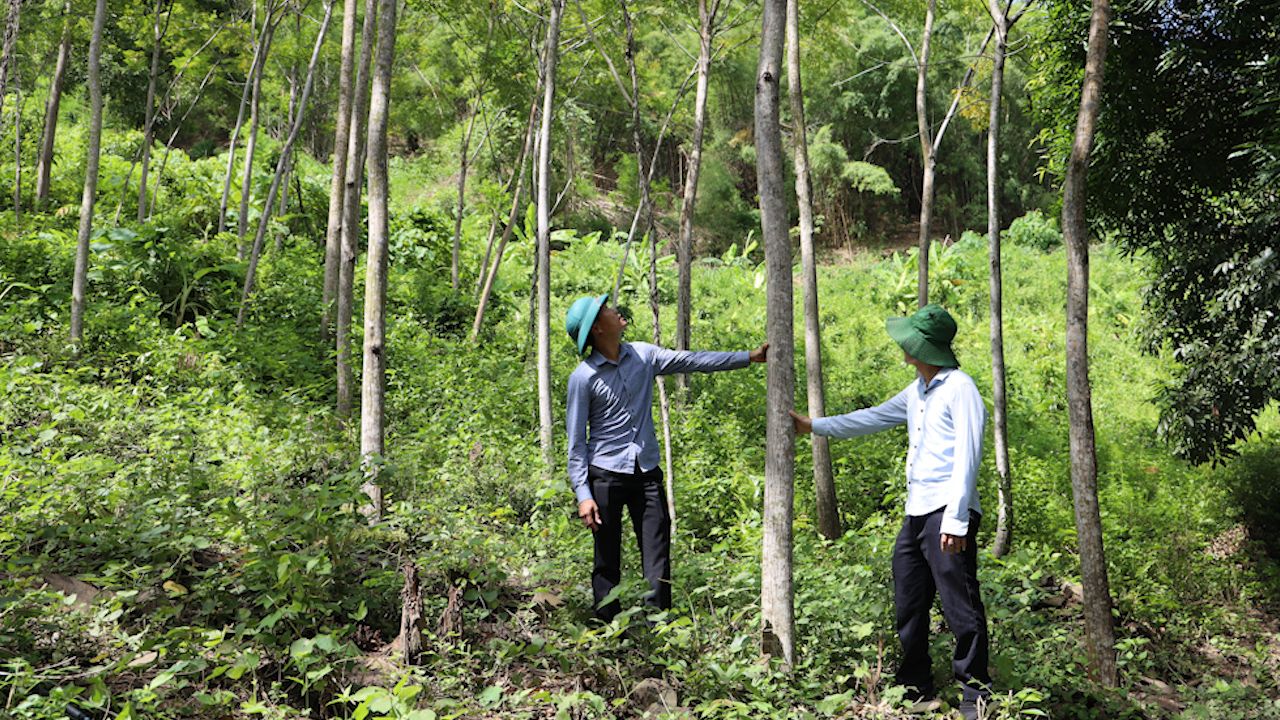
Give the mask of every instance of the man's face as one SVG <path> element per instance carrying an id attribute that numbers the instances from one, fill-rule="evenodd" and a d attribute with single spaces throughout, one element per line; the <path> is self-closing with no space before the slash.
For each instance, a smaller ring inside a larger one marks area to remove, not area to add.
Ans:
<path id="1" fill-rule="evenodd" d="M 598 338 L 620 338 L 628 323 L 617 310 L 609 306 L 604 306 L 600 310 L 592 327 L 592 332 Z"/>
<path id="2" fill-rule="evenodd" d="M 904 363 L 914 368 L 918 372 L 923 372 L 923 363 L 908 353 L 904 351 L 904 358 L 903 356 Z"/>

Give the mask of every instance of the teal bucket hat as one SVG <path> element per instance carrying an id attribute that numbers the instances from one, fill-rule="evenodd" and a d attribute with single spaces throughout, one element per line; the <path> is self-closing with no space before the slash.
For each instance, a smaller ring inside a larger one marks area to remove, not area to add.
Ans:
<path id="1" fill-rule="evenodd" d="M 919 360 L 934 366 L 958 368 L 960 364 L 951 348 L 952 341 L 957 331 L 957 326 L 951 315 L 943 308 L 936 304 L 928 304 L 909 317 L 898 317 L 886 319 L 886 331 L 902 348 L 906 353 Z"/>
<path id="2" fill-rule="evenodd" d="M 610 294 L 606 293 L 599 296 L 585 296 L 578 299 L 571 305 L 566 315 L 565 328 L 571 339 L 575 343 L 579 356 L 583 353 L 593 325 L 600 310 L 608 300 Z"/>

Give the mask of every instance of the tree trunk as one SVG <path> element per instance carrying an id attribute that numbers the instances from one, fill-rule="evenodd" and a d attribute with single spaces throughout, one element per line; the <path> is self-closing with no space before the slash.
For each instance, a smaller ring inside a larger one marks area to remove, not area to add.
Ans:
<path id="1" fill-rule="evenodd" d="M 1097 465 L 1088 363 L 1087 331 L 1089 250 L 1085 214 L 1087 168 L 1099 109 L 1105 57 L 1108 44 L 1109 0 L 1093 0 L 1083 86 L 1073 142 L 1063 186 L 1062 226 L 1067 251 L 1068 269 L 1066 349 L 1071 475 L 1081 565 L 1087 653 L 1091 674 L 1096 681 L 1110 688 L 1118 684 L 1109 586 L 1097 493 Z"/>
<path id="2" fill-rule="evenodd" d="M 281 150 L 274 176 L 261 212 L 247 270 L 237 322 L 237 328 L 242 327 L 245 319 L 256 278 L 256 270 L 262 251 L 273 210 L 289 160 L 290 154 L 302 125 L 314 78 L 314 72 L 332 14 L 334 0 L 328 0 L 324 7 L 324 15 L 319 28 L 292 127 Z"/>
<path id="3" fill-rule="evenodd" d="M 253 76 L 250 95 L 248 137 L 245 148 L 245 156 L 241 182 L 241 194 L 237 222 L 237 233 L 239 240 L 238 257 L 243 259 L 245 250 L 244 240 L 248 230 L 248 221 L 249 203 L 252 193 L 253 164 L 256 148 L 256 143 L 260 119 L 260 105 L 261 85 L 276 23 L 269 7 L 266 22 L 265 36 L 256 70 Z"/>
<path id="4" fill-rule="evenodd" d="M 351 358 L 351 331 L 354 297 L 354 273 L 359 251 L 361 232 L 361 196 L 365 166 L 365 123 L 368 113 L 370 86 L 369 79 L 377 18 L 377 0 L 365 0 L 362 26 L 361 53 L 355 72 L 355 85 L 348 131 L 347 159 L 345 168 L 343 210 L 336 301 L 337 325 L 335 336 L 336 348 L 336 415 L 344 421 L 351 415 L 354 382 Z"/>
<path id="5" fill-rule="evenodd" d="M 825 404 L 816 264 L 813 236 L 813 225 L 800 54 L 798 0 L 787 0 L 786 35 L 789 93 L 793 130 L 794 158 L 804 287 L 805 347 L 808 410 L 811 417 L 825 416 Z M 831 463 L 831 458 L 827 438 L 813 435 L 812 448 L 816 511 L 819 532 L 828 539 L 838 538 L 842 533 Z"/>
<path id="6" fill-rule="evenodd" d="M 757 176 L 767 272 L 767 335 L 771 350 L 767 376 L 767 423 L 761 588 L 762 648 L 765 654 L 780 658 L 789 669 L 795 662 L 792 572 L 792 535 L 794 480 L 794 429 L 788 413 L 793 409 L 794 378 L 793 355 L 793 307 L 791 254 L 787 205 L 783 184 L 785 175 L 779 113 L 782 55 L 786 16 L 786 0 L 764 0 L 759 64 L 757 73 L 754 110 Z"/>
<path id="7" fill-rule="evenodd" d="M 12 84 L 15 95 L 14 122 L 14 171 L 13 208 L 15 225 L 21 227 L 22 158 L 21 154 L 22 142 L 22 122 L 23 98 L 19 76 L 19 64 L 14 58 Z M 14 30 L 16 36 L 20 28 L 20 16 L 15 17 Z"/>
<path id="8" fill-rule="evenodd" d="M 399 640 L 405 664 L 416 665 L 423 648 L 423 606 L 417 564 L 413 559 L 407 559 L 402 564 L 402 573 L 404 580 L 401 596 L 402 606 Z"/>
<path id="9" fill-rule="evenodd" d="M 994 20 L 995 40 L 991 86 L 987 155 L 987 193 L 989 252 L 990 337 L 992 360 L 993 397 L 993 426 L 995 459 L 998 475 L 998 517 L 992 552 L 995 557 L 1003 557 L 1011 547 L 1013 515 L 1011 492 L 1011 475 L 1008 446 L 1006 386 L 1002 308 L 1001 224 L 999 208 L 998 146 L 1003 79 L 1009 25 L 1006 13 L 999 0 L 989 0 L 989 7 Z"/>
<path id="10" fill-rule="evenodd" d="M 8 90 L 8 84 L 10 68 L 16 66 L 15 48 L 18 35 L 21 5 L 21 0 L 10 0 L 0 53 L 0 112 L 2 112 L 4 98 Z"/>
<path id="11" fill-rule="evenodd" d="M 554 117 L 555 76 L 558 57 L 559 32 L 564 0 L 550 0 L 551 12 L 546 39 L 543 62 L 544 92 L 538 153 L 537 179 L 537 253 L 538 257 L 537 282 L 537 379 L 539 399 L 539 425 L 544 474 L 549 476 L 555 463 L 554 452 L 550 360 L 550 174 L 551 128 Z"/>
<path id="12" fill-rule="evenodd" d="M 347 154 L 353 87 L 352 77 L 355 48 L 355 25 L 358 6 L 356 0 L 344 0 L 341 54 L 333 152 L 333 159 L 325 240 L 325 252 L 322 297 L 321 337 L 324 342 L 329 340 L 334 318 L 334 301 L 337 289 L 338 269 L 341 259 L 341 235 L 345 189 Z"/>
<path id="13" fill-rule="evenodd" d="M 483 325 L 483 319 L 488 301 L 501 264 L 506 245 L 512 235 L 515 225 L 520 219 L 519 210 L 527 163 L 533 141 L 539 96 L 541 87 L 540 81 L 535 87 L 534 97 L 531 106 L 520 160 L 517 165 L 512 203 L 507 222 L 499 239 L 490 268 L 484 276 L 483 285 L 479 297 L 473 326 L 469 340 L 474 344 Z"/>
<path id="14" fill-rule="evenodd" d="M 712 45 L 716 28 L 716 16 L 721 0 L 714 0 L 709 10 L 706 0 L 699 0 L 699 27 L 700 47 L 697 65 L 693 132 L 684 184 L 680 217 L 680 236 L 676 246 L 678 271 L 675 349 L 688 351 L 691 341 L 691 270 L 693 250 L 693 224 L 701 162 L 703 139 L 706 121 L 706 112 Z M 678 374 L 677 383 L 682 390 L 688 388 L 689 374 Z"/>
<path id="15" fill-rule="evenodd" d="M 452 243 L 451 283 L 454 293 L 458 291 L 460 284 L 460 243 L 462 218 L 465 206 L 465 190 L 469 161 L 469 148 L 476 117 L 481 99 L 478 92 L 472 108 L 461 147 L 460 156 L 460 168 L 458 184 L 458 194 Z"/>
<path id="16" fill-rule="evenodd" d="M 102 123 L 103 99 L 100 78 L 100 63 L 102 39 L 106 15 L 106 0 L 97 0 L 92 35 L 89 52 L 87 81 L 89 89 L 91 113 L 87 152 L 86 171 L 80 213 L 77 248 L 73 278 L 70 341 L 78 346 L 83 338 L 83 321 L 89 249 L 96 195 L 99 167 Z"/>
<path id="17" fill-rule="evenodd" d="M 237 117 L 236 123 L 229 140 L 227 167 L 225 172 L 219 214 L 218 233 L 226 231 L 226 218 L 234 169 L 236 145 L 243 125 L 245 113 L 248 106 L 259 65 L 265 62 L 264 47 L 268 37 L 268 29 L 271 25 L 270 20 L 272 9 L 268 0 L 267 15 L 254 46 L 254 52 L 250 67 L 246 75 Z"/>
<path id="18" fill-rule="evenodd" d="M 919 138 L 921 145 L 922 171 L 921 205 L 919 219 L 918 264 L 918 305 L 922 307 L 928 303 L 928 273 L 930 234 L 936 161 L 932 132 L 927 113 L 927 71 L 936 6 L 936 0 L 928 0 L 920 53 L 917 63 L 916 109 Z"/>
<path id="19" fill-rule="evenodd" d="M 379 0 L 378 48 L 369 106 L 367 156 L 369 179 L 369 240 L 365 289 L 364 334 L 361 419 L 361 454 L 365 461 L 366 473 L 365 491 L 370 497 L 371 519 L 379 519 L 382 509 L 382 491 L 377 481 L 377 465 L 369 461 L 384 454 L 383 435 L 385 379 L 385 306 L 387 283 L 388 209 L 387 144 L 387 116 L 396 37 L 396 16 L 398 0 Z"/>
<path id="20" fill-rule="evenodd" d="M 40 154 L 37 166 L 37 175 L 35 205 L 39 208 L 47 202 L 50 187 L 51 169 L 62 89 L 70 47 L 71 36 L 70 3 L 66 0 L 63 8 L 64 24 L 47 102 Z"/>
<path id="21" fill-rule="evenodd" d="M 141 151 L 141 160 L 140 182 L 138 190 L 136 220 L 140 223 L 146 219 L 146 213 L 148 197 L 147 188 L 151 147 L 154 137 L 155 111 L 155 95 L 160 62 L 162 40 L 167 31 L 168 22 L 172 15 L 171 7 L 163 31 L 160 18 L 163 7 L 163 0 L 156 0 L 154 7 L 153 30 L 153 44 L 147 90 L 144 126 L 144 134 Z"/>

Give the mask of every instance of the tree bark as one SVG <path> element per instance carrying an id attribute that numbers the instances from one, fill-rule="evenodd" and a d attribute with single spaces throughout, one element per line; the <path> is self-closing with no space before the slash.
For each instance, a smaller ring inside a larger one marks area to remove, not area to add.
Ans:
<path id="1" fill-rule="evenodd" d="M 324 7 L 324 15 L 318 31 L 291 129 L 281 150 L 274 176 L 261 212 L 247 270 L 237 322 L 237 328 L 243 326 L 256 280 L 256 270 L 262 251 L 273 210 L 294 144 L 300 131 L 313 84 L 315 69 L 331 18 L 334 0 L 328 0 Z"/>
<path id="2" fill-rule="evenodd" d="M 794 158 L 802 262 L 805 326 L 805 349 L 808 411 L 812 417 L 825 416 L 825 403 L 816 263 L 813 239 L 813 225 L 799 40 L 799 21 L 798 0 L 787 0 L 786 35 L 789 93 L 793 130 Z M 827 539 L 837 539 L 842 533 L 827 437 L 812 435 L 812 449 L 818 531 Z"/>
<path id="3" fill-rule="evenodd" d="M 248 221 L 249 203 L 252 193 L 253 162 L 256 150 L 256 143 L 260 120 L 260 105 L 261 85 L 276 23 L 268 7 L 264 40 L 256 71 L 253 75 L 250 94 L 248 138 L 246 142 L 244 163 L 241 182 L 241 194 L 237 222 L 237 233 L 240 241 L 238 255 L 243 260 L 245 250 L 244 240 L 248 230 Z"/>
<path id="4" fill-rule="evenodd" d="M 404 581 L 401 594 L 402 606 L 399 641 L 403 654 L 404 662 L 409 665 L 416 665 L 423 648 L 423 605 L 417 563 L 412 559 L 406 559 L 402 564 L 402 574 Z"/>
<path id="5" fill-rule="evenodd" d="M 69 0 L 65 0 L 63 10 L 64 24 L 53 75 L 51 79 L 43 129 L 40 154 L 37 166 L 37 178 L 35 194 L 35 205 L 41 208 L 47 201 L 50 188 L 51 170 L 62 90 L 70 47 L 71 34 L 70 5 Z"/>
<path id="6" fill-rule="evenodd" d="M 83 338 L 83 321 L 89 249 L 96 195 L 99 167 L 102 123 L 103 101 L 100 74 L 101 47 L 106 15 L 106 0 L 96 0 L 93 30 L 89 50 L 87 83 L 89 87 L 91 113 L 89 130 L 85 179 L 80 212 L 77 247 L 73 279 L 70 342 L 78 346 Z"/>
<path id="7" fill-rule="evenodd" d="M 2 112 L 4 99 L 7 92 L 10 68 L 16 66 L 15 48 L 18 35 L 21 5 L 21 0 L 10 0 L 5 25 L 2 44 L 0 51 L 0 112 Z"/>
<path id="8" fill-rule="evenodd" d="M 232 179 L 234 174 L 234 166 L 236 146 L 252 92 L 259 65 L 265 62 L 264 47 L 268 37 L 272 8 L 268 0 L 265 19 L 254 44 L 254 51 L 250 67 L 246 75 L 237 117 L 236 123 L 229 140 L 228 156 L 219 211 L 218 233 L 226 231 L 226 216 L 229 202 Z"/>
<path id="9" fill-rule="evenodd" d="M 334 301 L 337 290 L 338 268 L 341 261 L 341 241 L 347 158 L 348 137 L 350 129 L 353 82 L 352 76 L 355 50 L 355 25 L 358 6 L 356 0 L 344 0 L 338 99 L 335 121 L 333 160 L 325 241 L 325 252 L 322 297 L 321 337 L 324 342 L 329 340 L 335 313 Z"/>
<path id="10" fill-rule="evenodd" d="M 936 164 L 934 144 L 927 112 L 927 71 L 936 6 L 936 0 L 928 0 L 920 52 L 917 63 L 916 109 L 922 161 L 922 174 L 921 204 L 919 220 L 918 263 L 918 305 L 922 307 L 928 303 L 928 269 L 934 178 Z"/>
<path id="11" fill-rule="evenodd" d="M 1096 681 L 1110 688 L 1118 684 L 1108 576 L 1097 495 L 1097 463 L 1089 377 L 1087 335 L 1089 251 L 1085 213 L 1087 169 L 1099 110 L 1105 58 L 1108 45 L 1109 0 L 1093 0 L 1081 101 L 1063 187 L 1062 227 L 1067 251 L 1067 314 L 1066 347 L 1071 475 L 1081 565 L 1087 653 L 1090 673 Z"/>
<path id="12" fill-rule="evenodd" d="M 779 113 L 783 42 L 786 19 L 786 0 L 764 0 L 759 64 L 757 72 L 754 109 L 757 177 L 767 272 L 767 334 L 770 347 L 767 388 L 767 423 L 761 588 L 762 652 L 780 659 L 789 669 L 795 662 L 792 568 L 792 531 L 794 483 L 794 429 L 788 413 L 793 409 L 794 378 L 793 355 L 793 307 L 791 254 L 788 214 L 783 184 L 785 175 Z"/>
<path id="13" fill-rule="evenodd" d="M 1009 28 L 1007 13 L 999 0 L 989 0 L 989 9 L 993 17 L 995 37 L 991 86 L 987 154 L 987 191 L 989 254 L 990 337 L 992 360 L 993 397 L 993 427 L 995 458 L 998 475 L 998 506 L 997 525 L 992 550 L 994 557 L 1003 557 L 1011 548 L 1013 515 L 1011 492 L 1011 475 L 1008 444 L 1005 359 L 1004 355 L 1002 303 L 1001 222 L 999 210 L 999 191 L 998 154 L 1003 78 Z"/>
<path id="14" fill-rule="evenodd" d="M 555 463 L 553 433 L 550 360 L 550 172 L 551 128 L 554 118 L 555 76 L 558 57 L 559 34 L 564 0 L 550 0 L 551 11 L 545 45 L 543 62 L 544 92 L 538 153 L 537 179 L 537 247 L 538 265 L 536 277 L 537 297 L 537 373 L 540 437 L 544 474 L 549 476 Z"/>
<path id="15" fill-rule="evenodd" d="M 469 160 L 469 148 L 480 101 L 480 93 L 478 92 L 470 113 L 470 117 L 460 150 L 460 168 L 458 184 L 458 194 L 452 243 L 451 282 L 454 293 L 458 291 L 460 283 L 460 245 L 462 217 L 465 207 L 465 191 Z"/>
<path id="16" fill-rule="evenodd" d="M 698 0 L 700 46 L 697 64 L 693 134 L 684 184 L 680 217 L 680 236 L 676 246 L 678 271 L 675 349 L 688 351 L 691 341 L 691 272 L 693 248 L 693 228 L 705 125 L 711 55 L 720 0 L 713 0 L 709 10 L 706 0 Z M 678 374 L 676 383 L 682 390 L 688 388 L 689 374 Z"/>
<path id="17" fill-rule="evenodd" d="M 336 414 L 342 421 L 350 416 L 352 407 L 353 379 L 351 356 L 351 330 L 353 310 L 355 264 L 359 253 L 361 230 L 361 196 L 365 166 L 365 123 L 368 113 L 370 87 L 369 78 L 377 19 L 378 0 L 365 0 L 361 37 L 361 54 L 355 72 L 355 85 L 348 131 L 347 159 L 345 168 L 343 210 L 336 301 L 337 325 L 335 334 L 336 350 Z"/>
<path id="18" fill-rule="evenodd" d="M 141 151 L 141 160 L 140 180 L 138 190 L 136 220 L 140 223 L 146 219 L 146 213 L 148 197 L 147 188 L 151 147 L 154 137 L 156 87 L 159 71 L 162 39 L 167 32 L 167 26 L 172 14 L 171 7 L 162 30 L 160 18 L 163 7 L 163 0 L 156 0 L 154 7 L 153 30 L 153 44 L 147 90 L 144 125 L 144 133 Z"/>
<path id="19" fill-rule="evenodd" d="M 370 499 L 371 519 L 379 518 L 382 511 L 382 490 L 377 481 L 377 465 L 369 461 L 383 454 L 384 404 L 386 362 L 385 353 L 385 307 L 387 283 L 388 209 L 387 118 L 396 36 L 396 16 L 398 0 L 379 0 L 378 46 L 369 107 L 367 153 L 369 180 L 369 241 L 365 289 L 364 338 L 361 419 L 361 456 L 365 459 L 366 477 L 364 488 Z"/>
<path id="20" fill-rule="evenodd" d="M 533 142 L 539 97 L 542 88 L 540 81 L 535 88 L 520 159 L 517 165 L 512 203 L 507 222 L 499 239 L 494 254 L 491 266 L 484 275 L 482 288 L 480 292 L 472 330 L 469 340 L 475 342 L 483 325 L 484 314 L 498 273 L 506 246 L 520 217 L 519 211 L 527 164 Z"/>
<path id="21" fill-rule="evenodd" d="M 24 102 L 19 75 L 19 64 L 16 59 L 13 65 L 12 84 L 15 95 L 14 122 L 14 171 L 13 208 L 15 225 L 21 227 L 22 158 L 21 154 L 22 142 L 22 113 Z M 14 29 L 15 37 L 20 30 L 20 16 L 15 16 Z"/>

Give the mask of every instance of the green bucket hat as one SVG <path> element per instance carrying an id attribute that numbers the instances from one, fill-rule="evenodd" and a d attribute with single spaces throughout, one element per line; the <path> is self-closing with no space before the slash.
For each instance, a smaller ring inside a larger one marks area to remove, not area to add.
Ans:
<path id="1" fill-rule="evenodd" d="M 943 308 L 936 304 L 928 304 L 909 317 L 898 317 L 886 319 L 887 332 L 902 348 L 908 354 L 917 359 L 934 366 L 959 368 L 959 363 L 951 348 L 951 343 L 957 331 L 957 326 L 951 315 Z"/>
<path id="2" fill-rule="evenodd" d="M 583 353 L 592 327 L 599 312 L 609 298 L 609 293 L 598 296 L 584 296 L 575 301 L 567 311 L 565 323 L 565 328 L 571 339 L 575 343 L 579 356 Z"/>

